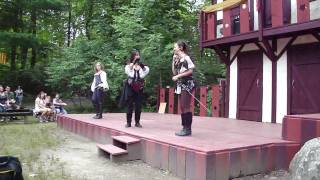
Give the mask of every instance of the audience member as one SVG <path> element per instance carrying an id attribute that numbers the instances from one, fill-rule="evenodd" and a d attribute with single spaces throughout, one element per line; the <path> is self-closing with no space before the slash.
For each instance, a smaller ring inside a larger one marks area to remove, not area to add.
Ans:
<path id="1" fill-rule="evenodd" d="M 55 98 L 53 100 L 53 104 L 55 108 L 56 113 L 59 114 L 67 114 L 67 112 L 64 108 L 64 106 L 68 106 L 67 105 L 66 103 L 61 100 L 63 99 L 61 99 L 59 94 L 56 94 Z"/>

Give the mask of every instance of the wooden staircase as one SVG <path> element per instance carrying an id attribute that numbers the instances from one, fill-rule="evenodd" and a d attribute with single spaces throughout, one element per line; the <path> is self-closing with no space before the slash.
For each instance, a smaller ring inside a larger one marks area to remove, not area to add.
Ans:
<path id="1" fill-rule="evenodd" d="M 135 160 L 141 159 L 141 153 L 142 149 L 141 148 L 141 144 L 140 140 L 129 136 L 112 136 L 112 144 L 97 144 L 98 152 L 99 155 L 104 156 L 111 160 L 113 162 L 119 162 Z"/>

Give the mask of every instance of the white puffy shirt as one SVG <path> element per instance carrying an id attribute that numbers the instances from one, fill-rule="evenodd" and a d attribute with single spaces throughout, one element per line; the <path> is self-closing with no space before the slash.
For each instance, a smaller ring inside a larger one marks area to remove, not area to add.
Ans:
<path id="1" fill-rule="evenodd" d="M 195 66 L 191 59 L 188 55 L 185 56 L 180 59 L 180 62 L 182 62 L 186 61 L 188 65 L 188 69 L 187 70 L 186 68 L 182 66 L 179 72 L 179 74 L 180 74 L 188 70 L 189 69 L 191 69 L 195 68 Z"/>
<path id="2" fill-rule="evenodd" d="M 94 75 L 99 75 L 100 73 L 100 77 L 102 82 L 101 87 L 103 87 L 105 89 L 109 89 L 109 86 L 107 82 L 107 75 L 105 71 L 101 71 L 97 73 Z M 96 87 L 95 86 L 95 78 L 93 78 L 93 81 L 91 85 L 91 90 L 93 93 Z"/>
<path id="3" fill-rule="evenodd" d="M 141 68 L 139 71 L 139 74 L 141 79 L 145 78 L 148 74 L 149 72 L 149 68 L 148 66 L 144 66 L 144 69 Z M 127 65 L 125 67 L 125 73 L 129 76 L 127 77 L 134 78 L 134 74 L 135 70 L 132 68 L 131 70 L 130 67 L 131 66 Z"/>

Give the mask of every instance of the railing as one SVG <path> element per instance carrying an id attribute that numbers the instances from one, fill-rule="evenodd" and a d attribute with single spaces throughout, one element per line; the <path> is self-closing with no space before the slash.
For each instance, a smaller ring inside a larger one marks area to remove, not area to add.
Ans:
<path id="1" fill-rule="evenodd" d="M 195 98 L 191 97 L 191 110 L 194 115 L 205 116 L 221 117 L 225 117 L 226 111 L 225 106 L 226 108 L 226 97 L 225 92 L 226 94 L 226 88 L 225 83 L 223 80 L 220 85 L 202 86 L 195 89 L 192 94 Z M 180 114 L 180 103 L 177 96 L 175 96 L 173 87 L 169 87 L 165 88 L 158 88 L 158 105 L 163 102 L 167 103 L 166 108 L 166 113 L 173 114 Z M 201 103 L 197 102 L 196 97 Z"/>
<path id="2" fill-rule="evenodd" d="M 258 0 L 255 4 L 253 0 L 249 0 L 233 8 L 215 12 L 207 13 L 202 12 L 200 16 L 201 40 L 203 42 L 210 41 L 233 35 L 257 31 L 262 28 L 270 28 L 282 26 L 290 24 L 301 23 L 320 18 L 320 0 Z M 260 6 L 256 3 L 260 4 Z"/>

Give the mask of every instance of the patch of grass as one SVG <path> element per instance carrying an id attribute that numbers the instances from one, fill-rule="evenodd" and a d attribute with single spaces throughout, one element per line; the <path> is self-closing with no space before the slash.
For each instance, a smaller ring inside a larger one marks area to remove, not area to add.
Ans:
<path id="1" fill-rule="evenodd" d="M 29 179 L 70 179 L 70 177 L 64 170 L 64 166 L 59 160 L 52 157 L 46 158 L 44 163 L 40 158 L 41 153 L 49 149 L 52 149 L 56 147 L 61 143 L 63 143 L 63 139 L 59 135 L 59 131 L 55 123 L 41 124 L 36 124 L 8 124 L 0 126 L 0 155 L 4 156 L 8 155 L 18 157 L 21 162 L 23 169 L 24 178 L 28 180 Z"/>

